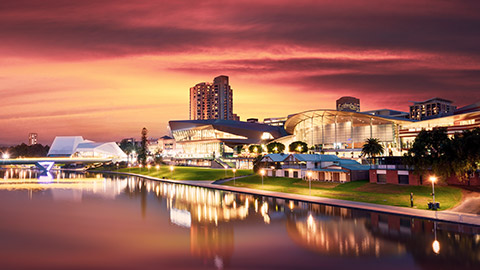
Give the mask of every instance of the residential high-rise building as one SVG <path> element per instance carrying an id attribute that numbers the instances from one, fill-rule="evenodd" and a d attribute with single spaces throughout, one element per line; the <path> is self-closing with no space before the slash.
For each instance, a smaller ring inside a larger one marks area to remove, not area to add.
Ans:
<path id="1" fill-rule="evenodd" d="M 199 83 L 190 88 L 190 120 L 220 119 L 225 120 L 239 120 L 239 117 L 233 113 L 233 91 L 230 86 L 228 76 L 220 75 L 222 76 L 215 77 L 213 83 L 205 82 Z"/>
<path id="2" fill-rule="evenodd" d="M 416 120 L 420 120 L 437 117 L 453 114 L 457 107 L 452 105 L 452 101 L 440 98 L 433 98 L 428 100 L 420 102 L 415 102 L 410 108 L 410 118 Z"/>
<path id="3" fill-rule="evenodd" d="M 33 145 L 37 144 L 38 140 L 38 134 L 36 133 L 29 133 L 28 142 L 29 145 Z"/>

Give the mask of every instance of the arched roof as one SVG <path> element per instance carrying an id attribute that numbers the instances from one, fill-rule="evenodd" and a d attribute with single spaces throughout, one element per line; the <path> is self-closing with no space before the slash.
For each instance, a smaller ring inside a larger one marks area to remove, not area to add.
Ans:
<path id="1" fill-rule="evenodd" d="M 354 125 L 369 125 L 371 120 L 373 121 L 373 124 L 386 124 L 390 123 L 401 124 L 411 123 L 412 120 L 396 118 L 397 117 L 378 116 L 362 113 L 342 111 L 332 110 L 326 110 L 319 109 L 315 110 L 311 110 L 298 113 L 290 116 L 285 123 L 285 129 L 288 133 L 293 134 L 294 130 L 298 123 L 304 120 L 314 118 L 323 118 L 323 124 L 331 124 L 335 122 L 335 118 L 337 118 L 337 123 L 342 122 L 353 121 Z"/>

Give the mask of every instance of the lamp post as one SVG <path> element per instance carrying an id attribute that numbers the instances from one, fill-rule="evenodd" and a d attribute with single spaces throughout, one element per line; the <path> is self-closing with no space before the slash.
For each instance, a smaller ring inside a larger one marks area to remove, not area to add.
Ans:
<path id="1" fill-rule="evenodd" d="M 231 171 L 233 172 L 233 177 L 234 185 L 235 187 L 235 177 L 236 169 L 235 168 Z"/>
<path id="2" fill-rule="evenodd" d="M 227 170 L 228 166 L 225 165 L 224 167 L 225 175 L 225 179 L 227 176 Z"/>
<path id="3" fill-rule="evenodd" d="M 160 168 L 160 165 L 156 164 L 158 165 L 155 166 L 157 173 L 157 175 Z"/>
<path id="4" fill-rule="evenodd" d="M 435 204 L 435 198 L 434 183 L 436 182 L 437 178 L 438 177 L 432 176 L 428 179 L 432 182 L 432 189 L 433 205 L 433 209 L 437 210 L 436 209 Z"/>
<path id="5" fill-rule="evenodd" d="M 310 170 L 307 174 L 309 183 L 309 194 L 311 197 L 311 179 L 312 173 Z"/>
<path id="6" fill-rule="evenodd" d="M 149 164 L 147 165 L 148 171 L 148 173 L 150 173 L 151 165 Z"/>
<path id="7" fill-rule="evenodd" d="M 127 165 L 129 169 L 129 172 L 131 172 L 131 164 L 129 162 L 128 165 Z"/>
<path id="8" fill-rule="evenodd" d="M 262 180 L 262 188 L 263 186 L 264 182 L 264 178 L 263 180 L 265 174 L 265 170 L 263 169 L 261 169 L 260 172 Z"/>
<path id="9" fill-rule="evenodd" d="M 141 164 L 139 164 L 140 171 L 141 173 L 143 165 Z"/>

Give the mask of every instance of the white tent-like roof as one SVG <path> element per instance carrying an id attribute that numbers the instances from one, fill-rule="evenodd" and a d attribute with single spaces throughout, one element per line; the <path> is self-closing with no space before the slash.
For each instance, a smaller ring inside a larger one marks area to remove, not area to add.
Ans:
<path id="1" fill-rule="evenodd" d="M 120 148 L 115 142 L 98 143 L 94 142 L 88 142 L 84 143 L 80 143 L 76 149 L 76 153 L 81 156 L 86 157 L 111 157 L 115 159 L 121 159 L 119 160 L 127 159 L 127 156 Z"/>
<path id="2" fill-rule="evenodd" d="M 69 157 L 74 154 L 76 149 L 79 144 L 85 142 L 85 141 L 82 136 L 56 136 L 49 150 L 48 155 L 50 157 L 60 156 L 65 157 Z"/>
<path id="3" fill-rule="evenodd" d="M 127 156 L 115 142 L 95 142 L 88 140 L 83 139 L 83 137 L 79 136 L 57 136 L 54 140 L 47 156 L 61 156 L 70 157 L 74 155 L 82 157 L 88 157 L 111 158 L 115 161 L 122 161 L 127 160 Z"/>

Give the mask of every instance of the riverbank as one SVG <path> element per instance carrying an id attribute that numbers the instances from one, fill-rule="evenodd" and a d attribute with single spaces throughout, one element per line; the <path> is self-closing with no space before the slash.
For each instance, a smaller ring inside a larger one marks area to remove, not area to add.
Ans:
<path id="1" fill-rule="evenodd" d="M 237 180 L 235 186 L 263 190 L 275 191 L 303 195 L 308 195 L 321 197 L 386 205 L 404 207 L 411 207 L 410 194 L 413 194 L 413 208 L 418 209 L 428 209 L 427 204 L 433 200 L 431 194 L 432 190 L 430 186 L 417 186 L 369 183 L 368 181 L 358 181 L 342 183 L 334 182 L 327 182 L 311 181 L 311 191 L 310 191 L 308 182 L 300 179 L 279 177 L 264 177 L 263 186 L 261 176 L 257 175 L 254 175 Z M 440 202 L 440 210 L 447 210 L 459 204 L 462 199 L 462 191 L 458 187 L 438 186 L 435 189 L 436 202 Z M 233 186 L 233 181 L 224 183 L 224 185 Z"/>
<path id="2" fill-rule="evenodd" d="M 276 191 L 254 189 L 250 188 L 216 184 L 211 181 L 186 181 L 167 179 L 162 179 L 146 175 L 132 173 L 116 172 L 101 172 L 104 173 L 109 173 L 127 175 L 145 178 L 151 180 L 209 188 L 234 192 L 273 197 L 281 199 L 292 200 L 336 206 L 350 208 L 408 216 L 435 220 L 447 222 L 458 223 L 480 226 L 480 215 L 468 214 L 450 211 L 446 210 L 442 211 L 434 211 L 394 206 L 369 203 L 362 202 L 312 196 L 287 193 Z"/>
<path id="3" fill-rule="evenodd" d="M 136 167 L 132 168 L 121 168 L 114 171 L 116 172 L 137 174 L 147 176 L 154 177 L 162 179 L 181 180 L 190 181 L 213 181 L 232 178 L 234 174 L 232 169 L 218 169 L 194 167 L 176 166 L 173 167 L 172 171 L 169 165 L 161 165 L 158 169 L 153 166 L 149 169 L 144 167 L 145 168 L 140 168 Z M 235 176 L 238 177 L 253 174 L 252 170 L 239 170 L 241 169 L 235 171 Z M 92 172 L 103 171 L 107 171 L 101 168 L 90 171 Z"/>

